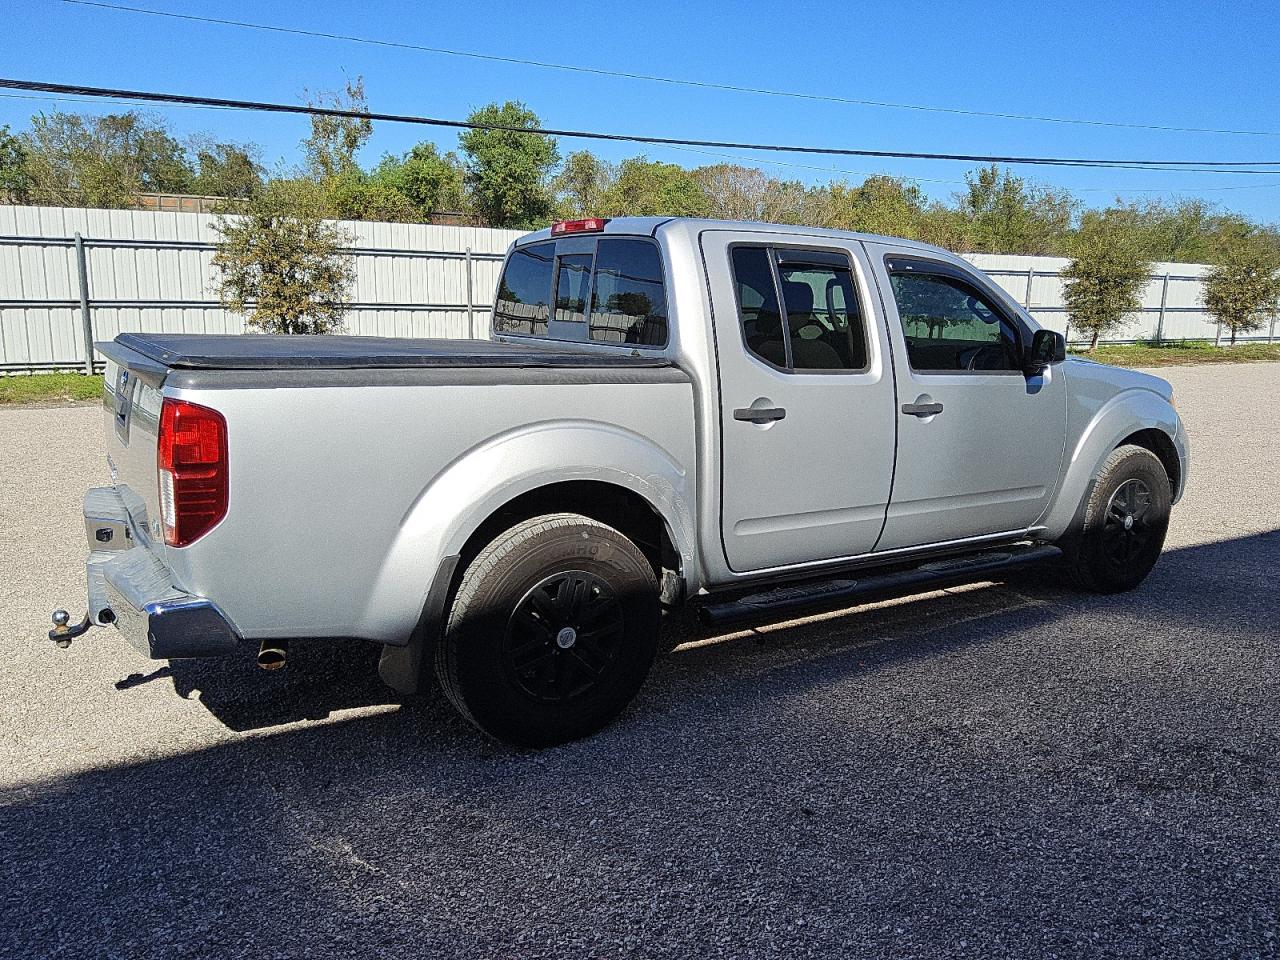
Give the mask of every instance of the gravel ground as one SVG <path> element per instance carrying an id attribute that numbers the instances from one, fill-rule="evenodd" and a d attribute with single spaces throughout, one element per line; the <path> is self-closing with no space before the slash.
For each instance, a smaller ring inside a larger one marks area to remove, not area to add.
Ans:
<path id="1" fill-rule="evenodd" d="M 1280 598 L 1274 583 L 1280 552 L 1280 441 L 1272 412 L 1280 402 L 1280 364 L 1168 370 L 1195 444 L 1193 477 L 1159 568 L 1138 592 L 1104 599 L 1068 592 L 1046 572 L 723 637 L 700 636 L 662 660 L 623 721 L 589 741 L 541 753 L 513 753 L 480 738 L 434 695 L 402 703 L 375 679 L 376 650 L 354 644 L 299 650 L 282 676 L 239 663 L 149 663 L 104 630 L 61 652 L 43 639 L 49 610 L 82 598 L 80 493 L 103 478 L 98 409 L 0 410 L 0 957 L 724 956 L 1063 957 L 1071 956 L 1276 957 L 1280 951 Z"/>

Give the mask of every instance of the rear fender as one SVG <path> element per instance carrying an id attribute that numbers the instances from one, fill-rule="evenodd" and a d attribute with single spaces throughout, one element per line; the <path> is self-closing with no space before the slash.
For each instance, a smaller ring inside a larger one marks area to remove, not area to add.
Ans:
<path id="1" fill-rule="evenodd" d="M 575 420 L 525 425 L 495 437 L 461 455 L 431 480 L 403 517 L 397 535 L 387 554 L 362 615 L 362 636 L 394 645 L 405 644 L 423 612 L 431 582 L 444 558 L 457 556 L 473 532 L 498 509 L 520 495 L 554 483 L 586 480 L 610 483 L 637 493 L 662 517 L 686 571 L 696 570 L 693 475 L 664 449 L 636 433 L 602 422 Z"/>
<path id="2" fill-rule="evenodd" d="M 1046 539 L 1054 540 L 1066 534 L 1077 521 L 1093 482 L 1106 458 L 1128 437 L 1142 430 L 1153 429 L 1162 431 L 1173 441 L 1182 465 L 1181 473 L 1185 483 L 1188 459 L 1186 437 L 1175 409 L 1165 398 L 1148 389 L 1127 389 L 1113 396 L 1098 409 L 1067 454 L 1063 476 L 1057 495 L 1041 521 Z M 1181 490 L 1174 490 L 1175 499 Z"/>

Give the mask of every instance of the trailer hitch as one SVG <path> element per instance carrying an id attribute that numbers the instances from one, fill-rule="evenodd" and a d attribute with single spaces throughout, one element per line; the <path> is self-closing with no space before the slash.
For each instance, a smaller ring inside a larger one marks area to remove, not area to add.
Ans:
<path id="1" fill-rule="evenodd" d="M 88 611 L 80 622 L 74 625 L 69 624 L 70 616 L 66 610 L 59 609 L 52 612 L 52 621 L 55 627 L 48 632 L 49 638 L 60 648 L 68 648 L 74 639 L 82 635 L 95 625 Z"/>

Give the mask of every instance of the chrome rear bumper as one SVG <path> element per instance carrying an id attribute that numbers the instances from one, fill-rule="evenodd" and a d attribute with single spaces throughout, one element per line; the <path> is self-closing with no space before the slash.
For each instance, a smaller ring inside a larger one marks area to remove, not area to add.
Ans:
<path id="1" fill-rule="evenodd" d="M 212 600 L 191 595 L 174 587 L 168 567 L 143 543 L 134 537 L 125 505 L 115 488 L 105 487 L 89 489 L 83 504 L 90 553 L 86 565 L 89 616 L 94 623 L 103 626 L 113 624 L 136 649 L 150 659 L 163 659 L 224 656 L 238 651 L 242 638 Z"/>

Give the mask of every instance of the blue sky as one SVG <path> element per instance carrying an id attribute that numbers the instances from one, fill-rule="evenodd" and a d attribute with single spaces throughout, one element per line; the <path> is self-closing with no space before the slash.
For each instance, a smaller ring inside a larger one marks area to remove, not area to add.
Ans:
<path id="1" fill-rule="evenodd" d="M 124 0 L 129 5 L 627 71 L 860 98 L 969 109 L 1122 122 L 1271 131 L 1267 136 L 1185 133 L 999 119 L 809 101 L 690 88 L 165 19 L 42 0 L 10 0 L 0 46 L 0 76 L 264 100 L 300 102 L 307 90 L 337 90 L 347 77 L 363 76 L 373 110 L 460 118 L 489 100 L 522 99 L 550 126 L 699 138 L 968 153 L 1261 161 L 1280 160 L 1280 5 L 1273 3 L 848 3 L 795 0 L 787 4 L 705 2 L 471 3 Z M 1071 190 L 1092 206 L 1126 198 L 1199 196 L 1266 222 L 1280 221 L 1280 178 L 1140 171 L 1020 168 L 1018 173 Z M 177 131 L 259 143 L 268 164 L 298 162 L 306 118 L 175 107 L 152 109 Z M 768 171 L 812 182 L 884 171 L 917 179 L 928 195 L 943 198 L 959 188 L 966 164 L 780 156 L 795 167 L 758 163 Z M 363 159 L 367 163 L 427 138 L 453 149 L 455 133 L 380 123 Z M 722 157 L 668 148 L 598 143 L 590 148 L 612 160 L 639 153 L 693 167 Z M 18 129 L 41 109 L 103 110 L 112 108 L 16 98 L 2 90 L 0 121 Z M 563 140 L 562 153 L 580 147 Z"/>

